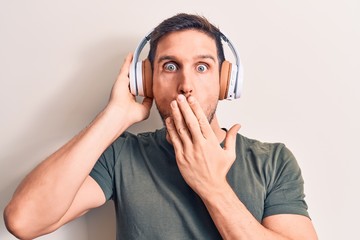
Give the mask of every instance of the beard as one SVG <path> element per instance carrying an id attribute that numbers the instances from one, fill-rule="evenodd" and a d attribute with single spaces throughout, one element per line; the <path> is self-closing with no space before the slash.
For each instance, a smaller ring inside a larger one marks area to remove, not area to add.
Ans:
<path id="1" fill-rule="evenodd" d="M 158 111 L 164 126 L 166 126 L 165 121 L 166 119 L 172 115 L 170 109 L 170 104 L 166 107 L 159 105 L 155 98 L 155 105 Z M 210 125 L 214 118 L 217 107 L 218 102 L 216 100 L 216 103 L 208 105 L 205 110 L 203 107 L 202 109 L 204 112 L 209 123 Z"/>

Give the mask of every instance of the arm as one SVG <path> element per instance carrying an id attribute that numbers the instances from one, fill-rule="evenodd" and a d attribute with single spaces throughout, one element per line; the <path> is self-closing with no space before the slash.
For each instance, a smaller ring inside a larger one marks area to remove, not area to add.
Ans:
<path id="1" fill-rule="evenodd" d="M 10 232 L 21 238 L 32 238 L 50 232 L 87 211 L 104 203 L 105 199 L 101 190 L 93 179 L 89 177 L 89 173 L 104 150 L 126 129 L 133 124 L 147 118 L 152 104 L 152 99 L 145 98 L 142 104 L 136 102 L 134 96 L 130 93 L 128 88 L 129 82 L 128 71 L 132 56 L 129 54 L 126 59 L 112 90 L 109 102 L 106 107 L 93 121 L 89 126 L 41 163 L 24 179 L 15 192 L 4 212 L 5 222 Z"/>
<path id="2" fill-rule="evenodd" d="M 235 160 L 235 149 L 236 133 L 239 129 L 239 126 L 235 125 L 226 133 L 224 149 L 219 146 L 219 142 L 205 116 L 199 104 L 193 97 L 189 97 L 187 102 L 181 97 L 171 103 L 172 111 L 172 117 L 166 120 L 166 124 L 171 141 L 174 146 L 178 165 L 181 173 L 188 184 L 202 199 L 220 233 L 224 239 L 317 239 L 315 231 L 310 220 L 306 217 L 288 214 L 276 215 L 265 218 L 260 224 L 252 215 L 236 195 L 226 180 L 226 175 Z"/>
<path id="3" fill-rule="evenodd" d="M 261 224 L 257 221 L 237 197 L 229 185 L 226 185 L 220 194 L 208 194 L 208 196 L 202 198 L 213 220 L 224 239 L 279 239 L 277 240 L 294 239 L 313 240 L 317 239 L 316 233 L 311 221 L 309 218 L 301 215 L 289 214 L 282 214 L 266 217 Z"/>

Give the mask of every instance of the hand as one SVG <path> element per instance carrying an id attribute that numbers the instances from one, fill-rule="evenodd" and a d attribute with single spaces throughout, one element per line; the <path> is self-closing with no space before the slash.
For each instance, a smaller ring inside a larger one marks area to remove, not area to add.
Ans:
<path id="1" fill-rule="evenodd" d="M 227 183 L 226 176 L 236 157 L 235 147 L 236 137 L 236 132 L 240 129 L 240 125 L 235 125 L 226 133 L 224 148 L 221 148 L 217 137 L 211 127 L 201 107 L 195 98 L 191 95 L 186 102 L 185 96 L 179 95 L 177 99 L 171 102 L 172 117 L 166 118 L 166 125 L 170 139 L 174 147 L 178 166 L 181 173 L 188 185 L 201 197 L 209 196 L 209 193 L 215 192 L 219 193 Z"/>
<path id="2" fill-rule="evenodd" d="M 130 93 L 129 86 L 129 82 L 130 80 L 128 76 L 129 74 L 129 69 L 133 54 L 129 53 L 124 61 L 117 79 L 112 89 L 109 102 L 108 103 L 107 108 L 113 108 L 125 115 L 132 126 L 133 122 L 134 123 L 147 119 L 149 117 L 150 111 L 152 104 L 152 98 L 144 98 L 142 103 L 136 102 L 135 96 Z"/>

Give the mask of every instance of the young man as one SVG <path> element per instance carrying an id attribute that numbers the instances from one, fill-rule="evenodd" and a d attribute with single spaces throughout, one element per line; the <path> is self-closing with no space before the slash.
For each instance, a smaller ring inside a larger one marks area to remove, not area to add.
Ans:
<path id="1" fill-rule="evenodd" d="M 89 126 L 39 165 L 23 180 L 4 212 L 7 227 L 14 235 L 22 239 L 30 239 L 54 231 L 66 223 L 105 203 L 109 199 L 114 200 L 117 219 L 117 239 L 314 239 L 318 239 L 308 214 L 303 192 L 303 183 L 300 170 L 292 154 L 281 144 L 266 144 L 238 135 L 239 125 L 234 125 L 228 132 L 220 127 L 215 114 L 220 92 L 219 73 L 224 59 L 219 30 L 203 18 L 195 15 L 179 14 L 162 22 L 151 35 L 149 58 L 153 77 L 152 90 L 153 98 L 166 127 L 151 133 L 135 135 L 125 132 L 128 127 L 147 118 L 152 104 L 152 99 L 147 97 L 139 104 L 129 90 L 129 68 L 132 58 L 131 54 L 127 56 L 112 90 L 110 100 L 106 107 Z"/>

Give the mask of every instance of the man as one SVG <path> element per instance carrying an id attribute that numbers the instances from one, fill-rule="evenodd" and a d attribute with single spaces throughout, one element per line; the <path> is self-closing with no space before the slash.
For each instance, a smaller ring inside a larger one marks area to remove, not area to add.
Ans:
<path id="1" fill-rule="evenodd" d="M 132 58 L 131 53 L 127 56 L 112 90 L 110 99 L 106 107 L 89 126 L 39 165 L 23 180 L 4 212 L 7 227 L 16 236 L 22 239 L 30 239 L 54 231 L 66 223 L 105 203 L 109 199 L 114 200 L 117 219 L 117 239 L 314 239 L 318 239 L 308 214 L 303 192 L 303 183 L 299 167 L 289 150 L 283 144 L 267 144 L 245 138 L 237 133 L 239 124 L 228 130 L 221 129 L 215 114 L 220 90 L 219 77 L 220 67 L 224 60 L 219 31 L 204 18 L 195 15 L 179 14 L 162 22 L 152 33 L 149 57 L 153 77 L 152 90 L 153 98 L 166 127 L 153 133 L 135 135 L 125 132 L 128 127 L 147 118 L 152 104 L 152 99 L 147 97 L 139 104 L 129 90 L 129 68 Z"/>

